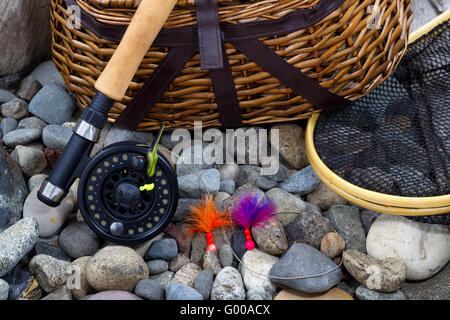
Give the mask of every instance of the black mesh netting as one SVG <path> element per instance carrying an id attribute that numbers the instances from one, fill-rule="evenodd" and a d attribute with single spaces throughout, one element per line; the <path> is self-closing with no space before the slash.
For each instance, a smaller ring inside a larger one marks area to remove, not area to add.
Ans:
<path id="1" fill-rule="evenodd" d="M 429 197 L 450 194 L 450 25 L 448 20 L 411 45 L 394 75 L 387 80 L 370 94 L 344 109 L 323 114 L 318 121 L 315 131 L 315 146 L 320 157 L 325 164 L 340 177 L 362 188 L 387 194 L 408 197 Z M 415 220 L 433 223 L 450 224 L 450 214 L 422 217 L 409 217 Z"/>

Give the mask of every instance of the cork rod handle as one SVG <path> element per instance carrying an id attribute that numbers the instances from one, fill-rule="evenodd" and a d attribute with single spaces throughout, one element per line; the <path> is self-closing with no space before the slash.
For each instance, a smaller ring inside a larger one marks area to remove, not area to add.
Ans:
<path id="1" fill-rule="evenodd" d="M 116 101 L 121 101 L 142 60 L 166 21 L 178 0 L 142 0 L 120 44 L 109 62 L 95 84 L 96 89 L 110 98 Z"/>

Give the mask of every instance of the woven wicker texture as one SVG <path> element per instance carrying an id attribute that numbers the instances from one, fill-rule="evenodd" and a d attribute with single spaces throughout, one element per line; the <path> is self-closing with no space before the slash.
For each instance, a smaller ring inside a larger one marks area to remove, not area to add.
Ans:
<path id="1" fill-rule="evenodd" d="M 405 51 L 408 35 L 412 21 L 411 0 L 347 0 L 341 7 L 313 27 L 280 36 L 268 37 L 260 40 L 290 63 L 331 91 L 350 100 L 355 100 L 367 94 L 386 79 L 394 70 Z M 63 0 L 52 0 L 53 59 L 67 84 L 70 91 L 75 94 L 80 105 L 86 107 L 95 93 L 94 83 L 114 52 L 117 43 L 100 39 L 87 29 L 70 29 L 67 24 L 70 15 Z M 227 43 L 226 49 L 238 96 L 244 125 L 251 125 L 307 119 L 316 110 L 314 106 L 281 83 Z M 215 98 L 208 72 L 200 69 L 200 55 L 196 54 L 169 87 L 160 100 L 140 123 L 138 130 L 155 130 L 163 123 L 169 128 L 192 128 L 194 121 L 202 120 L 204 127 L 216 127 L 220 125 Z M 219 9 L 220 22 L 233 24 L 254 21 L 278 19 L 293 11 L 310 8 L 320 0 L 265 0 L 238 4 L 222 3 Z M 110 122 L 115 121 L 147 79 L 167 55 L 167 48 L 150 48 L 135 76 L 123 101 L 116 103 L 110 113 Z M 98 21 L 107 24 L 128 25 L 135 10 L 131 8 L 102 8 L 91 3 L 95 0 L 77 0 L 78 5 Z M 164 28 L 173 28 L 196 25 L 196 12 L 194 7 L 188 6 L 184 8 L 179 7 L 174 10 Z M 374 16 L 370 8 L 374 5 L 379 6 L 381 12 L 379 21 L 381 29 L 372 28 L 370 22 Z M 109 1 L 125 3 L 129 1 Z"/>
<path id="2" fill-rule="evenodd" d="M 136 8 L 140 4 L 141 0 L 89 0 L 89 3 L 99 7 L 106 8 Z M 195 0 L 178 0 L 178 7 L 195 7 Z M 234 4 L 246 2 L 256 1 L 258 0 L 242 0 L 244 1 L 236 0 L 218 0 L 219 3 L 228 4 Z"/>

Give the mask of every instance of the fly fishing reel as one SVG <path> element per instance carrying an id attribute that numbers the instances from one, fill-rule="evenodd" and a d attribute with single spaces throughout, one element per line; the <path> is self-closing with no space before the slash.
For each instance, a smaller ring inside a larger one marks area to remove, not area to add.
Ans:
<path id="1" fill-rule="evenodd" d="M 127 244 L 144 242 L 154 237 L 165 229 L 173 216 L 177 207 L 178 197 L 178 186 L 175 172 L 169 160 L 158 151 L 158 158 L 153 176 L 149 176 L 147 170 L 148 161 L 147 154 L 149 150 L 147 145 L 130 142 L 120 142 L 104 149 L 88 163 L 81 176 L 78 192 L 79 205 L 83 218 L 93 231 L 103 238 L 115 243 Z"/>

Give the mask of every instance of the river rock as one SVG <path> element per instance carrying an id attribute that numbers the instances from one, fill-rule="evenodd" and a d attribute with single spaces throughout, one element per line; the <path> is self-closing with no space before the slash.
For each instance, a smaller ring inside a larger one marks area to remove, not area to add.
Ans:
<path id="1" fill-rule="evenodd" d="M 140 297 L 149 300 L 163 300 L 164 298 L 164 289 L 158 281 L 150 279 L 145 279 L 140 281 L 137 285 L 135 289 L 135 294 Z"/>
<path id="2" fill-rule="evenodd" d="M 166 271 L 162 273 L 157 275 L 150 276 L 150 280 L 151 279 L 158 281 L 163 288 L 171 281 L 174 275 L 174 273 L 170 271 Z"/>
<path id="3" fill-rule="evenodd" d="M 213 284 L 211 295 L 211 300 L 245 300 L 246 293 L 244 287 L 241 275 L 238 270 L 232 267 L 224 267 L 221 271 L 216 277 Z"/>
<path id="4" fill-rule="evenodd" d="M 202 270 L 199 266 L 193 263 L 189 263 L 184 266 L 179 270 L 177 271 L 171 281 L 180 283 L 193 288 L 195 280 L 198 275 Z"/>
<path id="5" fill-rule="evenodd" d="M 179 188 L 181 197 L 194 198 L 201 198 L 203 194 L 207 192 L 215 194 L 219 192 L 220 188 L 220 175 L 218 169 L 205 169 L 207 170 L 202 170 L 195 174 L 190 174 L 183 176 L 179 176 L 178 179 Z"/>
<path id="6" fill-rule="evenodd" d="M 447 226 L 421 223 L 412 221 L 403 217 L 383 214 L 372 225 L 367 238 L 367 250 L 370 255 L 379 259 L 384 259 L 389 257 L 399 259 L 405 263 L 407 267 L 406 279 L 415 281 L 429 278 L 435 274 L 445 266 L 450 261 L 450 232 Z"/>
<path id="7" fill-rule="evenodd" d="M 266 300 L 272 300 L 272 294 L 271 294 L 268 292 L 262 287 L 256 287 L 247 291 L 246 297 L 247 295 L 247 300 L 255 301 L 256 300 L 261 300 L 259 301 Z"/>
<path id="8" fill-rule="evenodd" d="M 18 123 L 16 119 L 12 118 L 5 118 L 1 120 L 0 125 L 0 130 L 3 135 L 5 135 L 12 131 L 16 130 L 18 125 Z"/>
<path id="9" fill-rule="evenodd" d="M 401 260 L 394 258 L 388 258 L 380 260 L 355 250 L 346 250 L 343 254 L 343 263 L 348 272 L 357 280 L 368 288 L 380 292 L 391 293 L 399 290 L 405 281 L 406 275 L 406 265 Z"/>
<path id="10" fill-rule="evenodd" d="M 3 89 L 0 88 L 0 105 L 6 103 L 7 103 L 15 99 L 16 97 L 13 92 Z"/>
<path id="11" fill-rule="evenodd" d="M 70 286 L 71 284 L 72 291 L 71 289 L 72 296 L 76 299 L 80 299 L 90 294 L 93 290 L 89 283 L 87 279 L 87 273 L 86 268 L 88 261 L 92 257 L 86 256 L 77 259 L 72 262 L 71 267 L 74 272 L 67 281 L 67 285 Z"/>
<path id="12" fill-rule="evenodd" d="M 26 176 L 30 177 L 34 175 L 39 174 L 47 167 L 47 161 L 44 152 L 37 149 L 23 146 L 18 146 L 14 149 L 17 151 L 18 162 L 22 170 Z"/>
<path id="13" fill-rule="evenodd" d="M 306 153 L 305 140 L 305 133 L 303 128 L 295 124 L 281 124 L 272 126 L 270 137 L 272 137 L 272 130 L 279 130 L 279 147 L 278 145 L 279 154 L 294 168 L 298 170 L 303 168 L 309 165 L 309 161 Z M 275 146 L 270 139 L 271 144 L 273 149 Z"/>
<path id="14" fill-rule="evenodd" d="M 64 285 L 70 274 L 69 273 L 71 264 L 69 262 L 57 259 L 47 255 L 37 255 L 30 261 L 29 266 L 30 271 L 34 273 L 40 285 L 45 292 L 49 293 L 60 287 Z"/>
<path id="15" fill-rule="evenodd" d="M 322 182 L 319 186 L 318 189 L 311 193 L 307 197 L 307 201 L 313 204 L 318 205 L 321 210 L 328 210 L 332 206 L 338 204 L 347 204 L 347 201 L 341 197 L 333 191 L 326 185 Z"/>
<path id="16" fill-rule="evenodd" d="M 302 292 L 290 289 L 284 289 L 275 296 L 274 300 L 323 300 L 327 301 L 332 300 L 332 301 L 339 300 L 353 300 L 352 296 L 346 292 L 338 288 L 332 288 L 332 289 L 324 293 L 315 294 Z"/>
<path id="17" fill-rule="evenodd" d="M 38 240 L 38 241 L 34 249 L 36 255 L 43 254 L 48 255 L 60 260 L 68 261 L 70 262 L 71 260 L 61 248 L 57 246 Z"/>
<path id="18" fill-rule="evenodd" d="M 372 225 L 376 220 L 378 217 L 382 215 L 382 213 L 377 212 L 370 210 L 362 210 L 360 213 L 361 222 L 366 236 L 367 236 L 370 229 Z"/>
<path id="19" fill-rule="evenodd" d="M 237 181 L 236 183 L 238 187 L 249 183 L 255 186 L 260 189 L 264 190 L 268 190 L 275 187 L 277 184 L 277 182 L 271 179 L 266 176 L 261 175 L 262 168 L 256 166 L 246 165 L 241 165 Z"/>
<path id="20" fill-rule="evenodd" d="M 1 114 L 6 118 L 13 118 L 17 120 L 21 120 L 29 115 L 28 111 L 27 104 L 24 100 L 17 98 L 15 98 L 15 99 L 9 102 L 2 105 L 1 106 Z"/>
<path id="21" fill-rule="evenodd" d="M 363 286 L 359 286 L 356 290 L 355 295 L 359 300 L 407 300 L 404 294 L 401 290 L 391 293 L 384 293 L 371 290 Z"/>
<path id="22" fill-rule="evenodd" d="M 75 100 L 66 92 L 65 88 L 55 84 L 50 84 L 44 86 L 31 101 L 29 105 L 29 111 L 50 124 L 62 124 L 71 120 L 72 115 L 76 108 Z"/>
<path id="23" fill-rule="evenodd" d="M 203 256 L 203 261 L 202 265 L 204 270 L 208 270 L 212 271 L 214 275 L 218 274 L 222 268 L 217 254 L 215 251 L 211 251 L 207 250 Z"/>
<path id="24" fill-rule="evenodd" d="M 50 2 L 43 0 L 38 0 L 30 3 L 26 1 L 20 0 L 18 1 L 6 2 L 2 4 L 2 14 L 0 18 L 0 30 L 2 30 L 2 43 L 7 44 L 2 46 L 0 50 L 0 76 L 13 74 L 23 70 L 35 62 L 51 55 Z"/>
<path id="25" fill-rule="evenodd" d="M 271 280 L 268 276 L 269 272 L 275 263 L 276 264 L 280 259 L 276 257 L 263 252 L 257 249 L 249 250 L 243 255 L 242 262 L 239 266 L 246 289 L 248 290 L 252 289 L 256 287 L 261 287 L 265 289 L 269 294 L 273 294 L 276 291 L 277 287 Z"/>
<path id="26" fill-rule="evenodd" d="M 17 94 L 18 97 L 27 101 L 30 101 L 37 93 L 42 87 L 41 83 L 33 76 L 30 75 L 22 80 L 20 88 Z"/>
<path id="27" fill-rule="evenodd" d="M 239 231 L 235 231 L 232 235 L 232 249 L 236 255 L 238 259 L 242 259 L 242 257 L 245 253 L 247 250 L 245 247 L 246 240 L 245 235 L 243 230 L 237 230 Z"/>
<path id="28" fill-rule="evenodd" d="M 28 196 L 25 201 L 23 212 L 24 217 L 34 218 L 37 220 L 39 227 L 39 233 L 40 237 L 48 237 L 56 233 L 62 226 L 68 218 L 74 206 L 73 200 L 70 193 L 65 197 L 60 206 L 53 208 L 46 205 L 40 201 L 37 197 L 38 188 L 35 188 Z"/>
<path id="29" fill-rule="evenodd" d="M 134 290 L 138 282 L 149 277 L 149 273 L 148 268 L 144 260 L 133 249 L 122 246 L 108 246 L 97 252 L 87 263 L 86 269 L 88 281 L 91 286 L 98 291 L 107 290 L 121 290 L 130 291 Z"/>
<path id="30" fill-rule="evenodd" d="M 447 301 L 450 294 L 450 264 L 446 264 L 448 265 L 432 277 L 424 281 L 405 282 L 404 287 L 403 285 L 402 290 L 405 294 L 410 300 L 443 300 Z"/>
<path id="31" fill-rule="evenodd" d="M 150 260 L 162 259 L 168 261 L 174 259 L 177 255 L 178 251 L 178 247 L 176 241 L 171 238 L 163 238 L 165 239 L 158 240 L 152 243 L 149 250 L 145 255 L 145 259 Z"/>
<path id="32" fill-rule="evenodd" d="M 41 137 L 41 131 L 38 129 L 18 129 L 13 131 L 12 131 L 7 134 L 3 137 L 3 140 L 4 144 L 10 147 L 15 147 L 19 145 L 26 145 L 31 143 L 37 140 Z"/>
<path id="33" fill-rule="evenodd" d="M 64 150 L 72 135 L 73 131 L 63 126 L 59 125 L 49 125 L 43 130 L 42 137 L 44 143 L 46 147 L 62 150 Z"/>
<path id="34" fill-rule="evenodd" d="M 280 255 L 284 253 L 288 248 L 288 241 L 283 227 L 281 223 L 275 219 L 266 222 L 260 227 L 253 227 L 252 230 L 253 237 L 259 248 L 269 254 L 276 255 Z"/>
<path id="35" fill-rule="evenodd" d="M 357 250 L 362 252 L 366 252 L 366 248 L 365 244 L 366 240 L 359 213 L 359 210 L 355 207 L 343 205 L 333 205 L 328 211 L 324 213 L 324 216 L 328 218 L 331 223 L 333 227 L 339 234 L 344 239 L 347 249 L 352 249 Z"/>
<path id="36" fill-rule="evenodd" d="M 138 300 L 143 300 L 143 299 L 127 291 L 121 290 L 106 290 L 86 297 L 86 300 L 111 300 L 124 301 L 133 300 L 131 301 Z"/>
<path id="37" fill-rule="evenodd" d="M 68 300 L 72 300 L 72 295 L 71 290 L 68 289 L 67 286 L 62 286 L 46 296 L 40 300 L 52 300 L 61 301 Z"/>
<path id="38" fill-rule="evenodd" d="M 184 149 L 181 153 L 180 158 L 176 162 L 177 164 L 176 169 L 178 177 L 182 176 L 191 175 L 198 171 L 202 171 L 206 169 L 217 169 L 218 165 L 217 165 L 206 148 L 208 144 L 204 143 L 202 144 L 194 142 L 194 145 L 188 147 Z"/>
<path id="39" fill-rule="evenodd" d="M 185 254 L 179 253 L 175 258 L 170 261 L 170 265 L 169 267 L 171 272 L 176 272 L 182 268 L 185 265 L 191 262 L 190 261 L 190 260 Z"/>
<path id="40" fill-rule="evenodd" d="M 45 179 L 49 177 L 48 176 L 47 174 L 37 174 L 30 177 L 30 179 L 28 181 L 28 186 L 29 190 L 33 190 L 36 188 L 40 187 Z"/>
<path id="41" fill-rule="evenodd" d="M 17 129 L 39 129 L 42 133 L 43 129 L 47 126 L 47 123 L 41 119 L 37 117 L 27 117 L 29 118 L 22 119 L 18 124 Z"/>
<path id="42" fill-rule="evenodd" d="M 189 286 L 184 285 L 180 283 L 174 282 L 169 282 L 165 288 L 166 298 L 168 300 L 203 300 L 203 298 L 202 294 L 195 289 Z"/>
<path id="43" fill-rule="evenodd" d="M 235 163 L 227 163 L 223 165 L 222 165 L 219 170 L 220 174 L 220 178 L 222 181 L 227 180 L 237 181 L 237 179 L 239 175 L 239 170 L 240 170 L 239 166 Z"/>
<path id="44" fill-rule="evenodd" d="M 222 267 L 232 266 L 233 260 L 234 259 L 233 250 L 231 246 L 227 244 L 225 244 L 218 250 L 220 262 Z"/>
<path id="45" fill-rule="evenodd" d="M 14 268 L 19 261 L 30 251 L 32 250 L 36 243 L 39 236 L 38 226 L 36 220 L 28 218 L 24 218 L 13 225 L 4 231 L 0 233 L 0 277 L 4 275 Z"/>
<path id="46" fill-rule="evenodd" d="M 185 198 L 180 198 L 178 202 L 178 205 L 172 221 L 185 221 L 185 220 L 190 214 L 190 208 L 199 204 L 200 204 L 200 200 L 199 199 Z"/>
<path id="47" fill-rule="evenodd" d="M 299 197 L 293 195 L 288 192 L 278 188 L 274 188 L 266 192 L 266 196 L 277 204 L 279 213 L 276 218 L 281 222 L 283 226 L 286 226 L 297 218 L 298 213 L 305 211 L 307 208 L 306 203 Z"/>
<path id="48" fill-rule="evenodd" d="M 148 144 L 152 143 L 154 139 L 154 135 L 150 132 L 140 132 L 132 131 L 115 126 L 113 126 L 108 132 L 106 137 L 104 146 L 106 147 L 115 143 L 126 141 L 133 141 Z"/>
<path id="49" fill-rule="evenodd" d="M 85 256 L 89 256 L 93 254 L 98 248 L 100 244 L 100 240 L 96 233 L 91 230 L 86 223 L 82 222 L 76 222 L 66 227 L 61 233 L 59 237 L 59 243 L 62 249 L 71 257 L 75 259 Z"/>
<path id="50" fill-rule="evenodd" d="M 27 286 L 30 278 L 34 278 L 30 271 L 28 269 L 28 265 L 21 261 L 10 271 L 2 277 L 9 285 L 9 295 L 8 300 L 18 300 L 21 296 L 21 294 Z"/>
<path id="51" fill-rule="evenodd" d="M 65 83 L 61 75 L 57 69 L 56 66 L 52 60 L 43 61 L 39 66 L 34 69 L 30 75 L 32 76 L 40 82 L 43 87 L 49 84 L 57 84 L 65 88 Z"/>
<path id="52" fill-rule="evenodd" d="M 149 271 L 149 275 L 155 275 L 160 274 L 168 270 L 169 268 L 168 262 L 164 260 L 151 260 L 153 261 L 148 261 L 147 264 Z"/>
<path id="53" fill-rule="evenodd" d="M 339 234 L 334 232 L 330 232 L 325 235 L 322 239 L 320 247 L 320 251 L 324 254 L 329 258 L 332 259 L 340 255 L 341 255 L 345 248 L 345 242 Z"/>
<path id="54" fill-rule="evenodd" d="M 311 166 L 309 166 L 295 173 L 289 177 L 287 181 L 283 182 L 278 185 L 278 188 L 291 193 L 297 193 L 301 195 L 305 195 L 310 193 L 316 190 L 320 186 L 321 181 L 318 177 L 314 171 Z"/>
<path id="55" fill-rule="evenodd" d="M 233 194 L 235 190 L 235 182 L 232 180 L 222 180 L 220 184 L 220 190 L 221 192 L 225 192 L 229 194 Z"/>
<path id="56" fill-rule="evenodd" d="M 0 301 L 4 301 L 8 299 L 9 293 L 9 285 L 5 280 L 1 279 L 0 279 Z"/>
<path id="57" fill-rule="evenodd" d="M 284 288 L 291 288 L 302 292 L 311 293 L 319 293 L 326 292 L 340 282 L 342 275 L 341 270 L 333 261 L 311 246 L 301 243 L 295 243 L 270 270 L 270 276 L 288 278 L 309 276 L 329 272 L 320 276 L 301 279 L 286 280 L 272 279 L 275 284 Z"/>
<path id="58" fill-rule="evenodd" d="M 194 288 L 201 293 L 204 299 L 204 300 L 208 300 L 211 294 L 214 278 L 214 274 L 209 270 L 202 270 L 197 276 L 194 282 Z"/>
<path id="59" fill-rule="evenodd" d="M 321 244 L 322 238 L 328 233 L 334 231 L 328 219 L 322 216 L 318 215 L 314 213 L 307 212 L 303 212 L 298 215 L 296 219 L 285 227 L 286 236 L 290 244 L 296 242 L 305 243 L 319 250 Z"/>
<path id="60" fill-rule="evenodd" d="M 19 166 L 7 152 L 6 150 L 0 147 L 0 227 L 0 232 L 1 232 L 18 221 L 19 221 L 22 215 L 23 204 L 28 194 L 28 190 L 24 180 L 23 175 Z"/>

